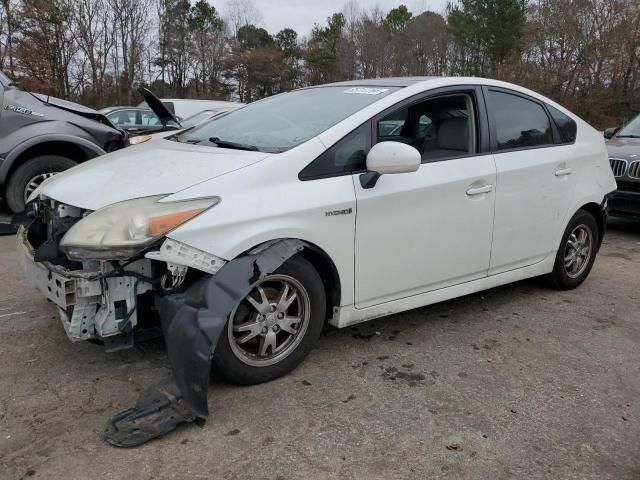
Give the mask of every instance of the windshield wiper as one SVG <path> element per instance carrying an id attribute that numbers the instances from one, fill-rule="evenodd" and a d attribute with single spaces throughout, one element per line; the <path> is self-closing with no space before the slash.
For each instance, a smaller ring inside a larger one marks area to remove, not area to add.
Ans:
<path id="1" fill-rule="evenodd" d="M 614 137 L 619 138 L 640 138 L 640 135 L 637 135 L 627 134 L 625 135 L 617 135 Z"/>
<path id="2" fill-rule="evenodd" d="M 260 151 L 256 146 L 247 144 L 238 143 L 222 140 L 217 137 L 209 137 L 209 141 L 215 144 L 220 147 L 227 148 L 242 150 L 255 151 Z"/>

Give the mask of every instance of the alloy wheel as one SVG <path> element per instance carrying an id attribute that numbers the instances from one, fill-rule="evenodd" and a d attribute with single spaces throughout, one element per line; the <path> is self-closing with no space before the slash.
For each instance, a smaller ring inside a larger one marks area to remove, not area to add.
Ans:
<path id="1" fill-rule="evenodd" d="M 293 352 L 302 340 L 309 324 L 310 316 L 310 300 L 306 289 L 293 277 L 286 275 L 272 275 L 254 284 L 251 292 L 232 312 L 227 329 L 231 350 L 240 361 L 251 366 L 269 366 L 277 363 Z"/>
<path id="2" fill-rule="evenodd" d="M 25 188 L 24 193 L 24 198 L 25 204 L 31 195 L 43 182 L 49 178 L 53 177 L 57 172 L 49 172 L 47 173 L 39 174 L 30 179 Z"/>
<path id="3" fill-rule="evenodd" d="M 593 235 L 591 230 L 586 224 L 581 224 L 576 226 L 569 236 L 565 247 L 564 258 L 564 267 L 567 275 L 571 278 L 577 278 L 583 273 L 589 263 L 593 249 Z"/>

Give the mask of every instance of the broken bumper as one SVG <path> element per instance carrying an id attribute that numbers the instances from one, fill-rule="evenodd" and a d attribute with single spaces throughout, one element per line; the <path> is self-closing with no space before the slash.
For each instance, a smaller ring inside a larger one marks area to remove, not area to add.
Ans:
<path id="1" fill-rule="evenodd" d="M 113 446 L 130 447 L 139 445 L 173 430 L 181 423 L 205 420 L 209 414 L 207 400 L 210 378 L 211 360 L 219 338 L 233 310 L 243 298 L 247 296 L 257 281 L 272 273 L 291 257 L 305 248 L 306 244 L 298 240 L 287 239 L 266 244 L 244 256 L 235 259 L 225 264 L 216 275 L 203 278 L 184 292 L 165 296 L 160 303 L 160 316 L 167 350 L 173 374 L 173 380 L 143 393 L 134 407 L 115 415 L 108 420 L 105 438 Z"/>
<path id="2" fill-rule="evenodd" d="M 122 447 L 133 447 L 170 432 L 182 423 L 203 422 L 209 415 L 207 403 L 212 355 L 233 309 L 248 295 L 257 281 L 271 274 L 290 258 L 305 248 L 306 244 L 300 240 L 286 239 L 266 243 L 245 255 L 224 263 L 217 273 L 202 277 L 182 292 L 163 292 L 159 305 L 160 317 L 173 377 L 143 393 L 135 406 L 116 414 L 108 420 L 104 439 L 112 445 Z M 82 262 L 82 270 L 71 270 L 46 262 L 36 262 L 25 228 L 20 228 L 18 235 L 18 257 L 26 276 L 44 296 L 57 306 L 66 332 L 72 341 L 100 338 L 104 340 L 124 334 L 131 334 L 137 320 L 137 296 L 153 288 L 156 282 L 145 281 L 151 270 L 150 260 L 146 257 L 127 264 L 127 272 L 120 269 L 114 272 L 110 263 L 101 261 Z M 178 256 L 188 258 L 190 263 L 202 260 L 200 256 L 190 258 L 187 251 Z M 171 260 L 163 257 L 162 248 L 159 254 L 152 255 L 156 259 Z"/>
<path id="3" fill-rule="evenodd" d="M 104 278 L 109 272 L 109 267 L 101 262 L 84 262 L 82 270 L 68 270 L 62 267 L 43 262 L 34 262 L 34 251 L 27 238 L 27 230 L 21 226 L 17 235 L 17 254 L 20 265 L 27 279 L 49 300 L 57 306 L 61 321 L 67 335 L 71 341 L 81 341 L 96 338 L 107 341 L 107 346 L 130 346 L 132 341 L 114 342 L 114 337 L 128 336 L 137 322 L 136 310 L 137 296 L 151 289 L 151 284 L 132 277 L 122 276 Z M 150 270 L 149 260 L 140 260 L 135 268 Z"/>

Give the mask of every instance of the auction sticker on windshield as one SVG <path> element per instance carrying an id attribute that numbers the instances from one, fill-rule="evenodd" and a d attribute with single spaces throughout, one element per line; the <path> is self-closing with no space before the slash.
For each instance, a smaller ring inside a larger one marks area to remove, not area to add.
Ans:
<path id="1" fill-rule="evenodd" d="M 377 95 L 388 91 L 388 88 L 361 87 L 354 87 L 346 90 L 342 93 L 354 94 Z"/>

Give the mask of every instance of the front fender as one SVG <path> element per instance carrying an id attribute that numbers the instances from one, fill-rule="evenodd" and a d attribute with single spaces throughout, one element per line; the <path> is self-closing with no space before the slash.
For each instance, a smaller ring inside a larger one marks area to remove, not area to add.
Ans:
<path id="1" fill-rule="evenodd" d="M 92 142 L 86 139 L 77 136 L 65 134 L 42 134 L 26 139 L 14 147 L 7 155 L 4 160 L 0 165 L 0 185 L 4 185 L 14 164 L 25 151 L 32 147 L 49 142 L 62 142 L 76 145 L 89 154 L 87 158 L 92 158 L 106 153 L 103 149 Z"/>
<path id="2" fill-rule="evenodd" d="M 273 163 L 268 159 L 253 166 L 233 172 L 208 182 L 207 186 L 195 192 L 187 190 L 192 198 L 199 196 L 215 195 L 222 199 L 219 204 L 169 233 L 168 237 L 226 260 L 231 260 L 260 244 L 278 239 L 297 239 L 316 246 L 333 262 L 339 275 L 341 287 L 341 304 L 353 304 L 354 264 L 354 248 L 356 205 L 353 178 L 348 175 L 314 181 L 299 181 L 297 176 L 286 177 L 293 172 L 278 172 L 288 166 L 285 159 L 275 158 Z"/>

